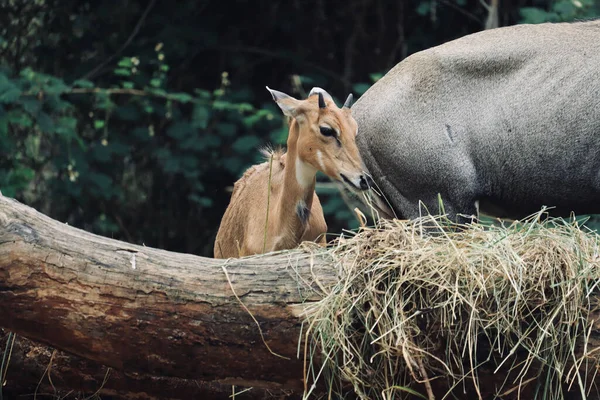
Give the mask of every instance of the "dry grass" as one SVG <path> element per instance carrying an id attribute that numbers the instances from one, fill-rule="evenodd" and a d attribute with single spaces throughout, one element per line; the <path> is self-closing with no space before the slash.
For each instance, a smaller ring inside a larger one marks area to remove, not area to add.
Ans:
<path id="1" fill-rule="evenodd" d="M 313 341 L 306 352 L 307 359 L 318 353 L 324 367 L 309 362 L 306 373 L 311 382 L 326 378 L 333 398 L 343 395 L 349 386 L 362 399 L 390 399 L 410 395 L 433 399 L 433 390 L 430 384 L 444 381 L 447 387 L 474 392 L 478 398 L 517 396 L 527 387 L 540 399 L 562 399 L 566 389 L 577 391 L 577 397 L 596 398 L 595 375 L 599 360 L 598 333 L 593 338 L 594 322 L 599 316 L 600 280 L 600 236 L 580 230 L 576 223 L 565 223 L 560 220 L 539 221 L 541 213 L 527 220 L 507 226 L 485 227 L 475 224 L 458 229 L 440 218 L 427 217 L 416 221 L 392 221 L 373 229 L 364 229 L 351 239 L 340 239 L 332 250 L 341 280 L 322 301 L 307 310 L 308 326 Z M 495 372 L 503 385 L 491 388 L 482 386 L 480 371 Z M 425 230 L 445 224 L 444 233 L 426 234 Z"/>

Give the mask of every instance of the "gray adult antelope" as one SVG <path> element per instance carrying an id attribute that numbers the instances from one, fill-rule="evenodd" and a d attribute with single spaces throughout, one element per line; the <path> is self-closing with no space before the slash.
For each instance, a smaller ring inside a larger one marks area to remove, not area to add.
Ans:
<path id="1" fill-rule="evenodd" d="M 385 201 L 379 201 L 379 207 L 389 215 L 412 219 L 428 211 L 437 215 L 439 193 L 446 213 L 453 219 L 464 220 L 459 215 L 477 215 L 478 210 L 499 217 L 520 218 L 540 210 L 542 206 L 555 207 L 553 215 L 600 213 L 600 20 L 590 22 L 520 25 L 481 32 L 414 54 L 398 64 L 364 94 L 352 108 L 359 127 L 357 145 L 368 169 L 392 207 L 387 209 Z"/>
<path id="2" fill-rule="evenodd" d="M 297 247 L 302 241 L 319 241 L 324 244 L 327 227 L 319 200 L 315 192 L 316 172 L 321 171 L 334 180 L 340 181 L 357 190 L 367 190 L 368 180 L 363 163 L 355 143 L 357 125 L 351 114 L 352 95 L 349 95 L 342 109 L 337 107 L 328 93 L 319 88 L 312 89 L 307 100 L 297 100 L 283 93 L 267 88 L 285 115 L 291 118 L 287 143 L 287 152 L 267 152 L 267 162 L 252 167 L 235 183 L 231 200 L 221 222 L 214 247 L 215 258 L 237 257 Z"/>

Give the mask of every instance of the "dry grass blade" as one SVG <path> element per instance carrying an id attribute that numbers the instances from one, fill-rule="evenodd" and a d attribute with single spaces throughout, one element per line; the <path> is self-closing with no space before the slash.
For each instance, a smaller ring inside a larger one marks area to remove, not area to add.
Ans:
<path id="1" fill-rule="evenodd" d="M 417 391 L 427 398 L 433 398 L 430 384 L 431 380 L 446 381 L 446 388 L 454 387 L 480 398 L 532 389 L 540 399 L 562 399 L 568 385 L 585 399 L 591 389 L 599 355 L 598 348 L 590 344 L 590 333 L 599 314 L 598 307 L 600 272 L 600 237 L 593 233 L 581 231 L 575 222 L 548 219 L 540 222 L 544 214 L 540 213 L 527 220 L 513 223 L 509 226 L 454 225 L 440 217 L 427 216 L 415 221 L 390 221 L 372 229 L 363 229 L 353 238 L 340 239 L 330 252 L 342 279 L 320 302 L 306 310 L 313 348 L 309 353 L 318 354 L 328 367 L 328 378 L 332 392 L 342 395 L 351 388 L 362 399 L 401 398 Z M 495 370 L 501 377 L 501 387 L 486 387 L 479 381 L 486 372 L 490 376 Z M 309 379 L 315 379 L 317 368 L 309 365 L 306 371 Z"/>

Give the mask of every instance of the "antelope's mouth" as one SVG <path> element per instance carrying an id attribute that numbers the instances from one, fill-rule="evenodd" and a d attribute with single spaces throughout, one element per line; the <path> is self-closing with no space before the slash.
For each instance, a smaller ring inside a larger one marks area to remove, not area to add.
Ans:
<path id="1" fill-rule="evenodd" d="M 341 178 L 346 184 L 354 189 L 364 191 L 370 189 L 372 185 L 372 179 L 368 175 L 362 174 L 358 177 L 353 180 L 349 179 L 345 174 L 340 173 Z"/>

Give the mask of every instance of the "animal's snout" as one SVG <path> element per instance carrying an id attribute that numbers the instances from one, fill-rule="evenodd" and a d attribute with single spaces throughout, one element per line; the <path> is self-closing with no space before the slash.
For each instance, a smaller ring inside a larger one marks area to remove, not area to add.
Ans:
<path id="1" fill-rule="evenodd" d="M 361 190 L 365 190 L 369 189 L 372 185 L 373 181 L 372 180 L 369 176 L 363 174 L 360 177 L 359 185 Z"/>
<path id="2" fill-rule="evenodd" d="M 343 181 L 350 186 L 356 189 L 367 190 L 371 188 L 373 184 L 371 177 L 364 173 L 354 178 L 350 178 L 342 173 L 340 175 Z"/>
<path id="3" fill-rule="evenodd" d="M 374 187 L 375 185 L 375 183 L 371 176 L 367 174 L 363 174 L 365 175 L 361 175 L 361 189 L 364 190 L 370 189 Z"/>

